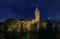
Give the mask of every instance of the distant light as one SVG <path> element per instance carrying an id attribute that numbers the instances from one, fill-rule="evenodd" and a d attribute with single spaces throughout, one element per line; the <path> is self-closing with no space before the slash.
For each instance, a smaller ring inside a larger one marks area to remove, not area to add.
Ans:
<path id="1" fill-rule="evenodd" d="M 49 16 L 48 19 L 49 20 L 50 20 Z"/>
<path id="2" fill-rule="evenodd" d="M 20 20 L 18 18 L 15 20 Z"/>

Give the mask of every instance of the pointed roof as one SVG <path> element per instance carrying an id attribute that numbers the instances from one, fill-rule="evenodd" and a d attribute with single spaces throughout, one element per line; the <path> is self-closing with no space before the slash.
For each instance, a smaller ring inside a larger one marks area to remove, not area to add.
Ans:
<path id="1" fill-rule="evenodd" d="M 36 11 L 39 11 L 38 7 L 38 3 L 36 6 Z"/>

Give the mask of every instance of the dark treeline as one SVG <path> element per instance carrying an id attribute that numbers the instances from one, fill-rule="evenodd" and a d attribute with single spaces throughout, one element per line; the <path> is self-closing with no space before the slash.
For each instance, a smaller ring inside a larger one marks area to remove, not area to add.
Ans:
<path id="1" fill-rule="evenodd" d="M 56 39 L 56 32 L 52 26 L 53 26 L 53 23 L 49 20 L 47 20 L 46 29 L 45 29 L 41 27 L 38 33 L 39 34 L 38 38 L 39 36 L 39 39 Z"/>
<path id="2" fill-rule="evenodd" d="M 36 27 L 34 27 L 36 24 L 32 25 L 33 27 L 34 29 L 30 31 L 27 31 L 27 28 L 25 32 L 21 27 L 21 31 L 19 32 L 18 32 L 15 30 L 14 29 L 11 33 L 11 31 L 7 31 L 8 27 L 6 24 L 4 27 L 0 26 L 0 39 L 60 39 L 58 38 L 57 37 L 57 30 L 52 27 L 53 25 L 53 23 L 49 20 L 47 20 L 46 28 L 41 27 L 38 32 L 37 30 L 36 32 Z M 3 24 L 4 24 L 4 23 L 3 22 Z M 41 26 L 41 25 L 40 24 L 40 26 Z"/>

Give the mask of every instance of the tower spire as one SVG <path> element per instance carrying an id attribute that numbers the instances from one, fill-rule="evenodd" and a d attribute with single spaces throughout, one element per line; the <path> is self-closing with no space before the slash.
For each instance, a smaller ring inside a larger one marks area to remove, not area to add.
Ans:
<path id="1" fill-rule="evenodd" d="M 38 0 L 36 0 L 36 8 L 38 8 Z"/>
<path id="2" fill-rule="evenodd" d="M 38 6 L 38 1 L 36 0 L 36 11 L 39 11 Z"/>
<path id="3" fill-rule="evenodd" d="M 36 3 L 36 5 L 35 16 L 36 21 L 39 21 L 40 17 L 40 12 L 38 8 L 38 3 Z"/>

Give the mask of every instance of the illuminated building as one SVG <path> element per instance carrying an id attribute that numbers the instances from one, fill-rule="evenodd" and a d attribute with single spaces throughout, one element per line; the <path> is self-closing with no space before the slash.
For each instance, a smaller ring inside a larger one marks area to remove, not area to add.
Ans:
<path id="1" fill-rule="evenodd" d="M 17 22 L 15 24 L 11 23 L 12 24 L 8 26 L 10 26 L 8 30 L 8 31 L 12 30 L 17 29 L 17 31 L 20 31 L 21 26 L 25 29 L 26 27 L 27 30 L 31 30 L 31 25 L 35 23 L 37 23 L 37 30 L 39 28 L 40 16 L 40 12 L 38 8 L 38 7 L 37 5 L 35 12 L 35 18 L 31 19 L 17 19 Z"/>

